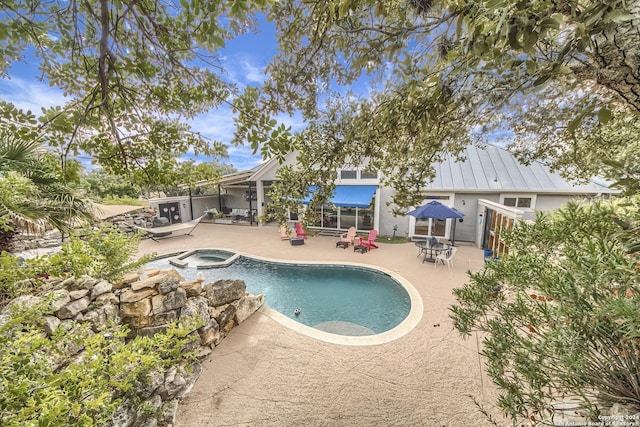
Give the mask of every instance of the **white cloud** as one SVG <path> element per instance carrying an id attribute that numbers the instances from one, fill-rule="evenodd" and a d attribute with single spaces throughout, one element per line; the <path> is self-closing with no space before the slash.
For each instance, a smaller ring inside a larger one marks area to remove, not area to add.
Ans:
<path id="1" fill-rule="evenodd" d="M 261 57 L 242 53 L 244 54 L 238 54 L 228 55 L 224 57 L 224 67 L 229 81 L 241 88 L 254 84 L 262 84 L 267 78 L 264 71 L 266 67 L 265 59 Z"/>
<path id="2" fill-rule="evenodd" d="M 252 83 L 262 83 L 266 80 L 266 76 L 264 72 L 264 67 L 261 68 L 250 63 L 247 59 L 242 65 L 242 66 L 247 82 Z"/>
<path id="3" fill-rule="evenodd" d="M 229 143 L 233 137 L 233 133 L 235 129 L 233 121 L 233 115 L 229 107 L 225 106 L 221 106 L 221 107 L 198 116 L 189 122 L 193 129 L 201 133 L 208 138 L 225 143 Z"/>
<path id="4" fill-rule="evenodd" d="M 19 78 L 8 79 L 0 80 L 0 96 L 6 100 L 11 102 L 17 107 L 24 110 L 28 110 L 39 116 L 43 107 L 48 107 L 65 104 L 66 100 L 61 91 L 42 82 L 35 82 L 29 81 Z"/>

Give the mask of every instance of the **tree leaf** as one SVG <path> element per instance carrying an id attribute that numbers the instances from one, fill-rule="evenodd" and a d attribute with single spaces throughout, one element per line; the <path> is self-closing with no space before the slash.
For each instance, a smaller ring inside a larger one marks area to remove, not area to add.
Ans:
<path id="1" fill-rule="evenodd" d="M 611 119 L 612 117 L 612 112 L 608 108 L 604 107 L 598 111 L 598 119 L 600 123 L 604 124 L 608 123 Z"/>
<path id="2" fill-rule="evenodd" d="M 633 19 L 634 15 L 627 11 L 620 9 L 615 9 L 608 12 L 604 15 L 603 22 L 606 23 L 617 23 L 617 24 L 629 21 Z"/>

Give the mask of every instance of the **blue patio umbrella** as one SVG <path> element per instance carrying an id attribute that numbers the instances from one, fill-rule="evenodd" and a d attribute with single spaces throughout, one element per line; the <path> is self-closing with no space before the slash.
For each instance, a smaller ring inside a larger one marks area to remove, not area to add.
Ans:
<path id="1" fill-rule="evenodd" d="M 434 200 L 409 212 L 407 214 L 420 219 L 426 219 L 431 218 L 440 220 L 453 219 L 459 219 L 464 217 L 464 214 L 437 201 Z M 452 245 L 454 244 L 455 230 L 455 220 L 452 235 Z"/>

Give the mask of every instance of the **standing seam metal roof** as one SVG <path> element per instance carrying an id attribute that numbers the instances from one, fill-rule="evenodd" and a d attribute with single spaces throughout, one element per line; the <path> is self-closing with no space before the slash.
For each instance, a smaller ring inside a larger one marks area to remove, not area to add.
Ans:
<path id="1" fill-rule="evenodd" d="M 512 153 L 505 149 L 490 144 L 483 148 L 468 146 L 462 154 L 464 161 L 457 161 L 455 156 L 449 156 L 443 161 L 434 165 L 436 176 L 432 183 L 425 187 L 430 190 L 455 191 L 519 192 L 558 193 L 616 193 L 611 189 L 596 179 L 582 185 L 571 183 L 557 173 L 552 173 L 549 168 L 540 162 L 533 162 L 528 166 L 520 163 Z"/>

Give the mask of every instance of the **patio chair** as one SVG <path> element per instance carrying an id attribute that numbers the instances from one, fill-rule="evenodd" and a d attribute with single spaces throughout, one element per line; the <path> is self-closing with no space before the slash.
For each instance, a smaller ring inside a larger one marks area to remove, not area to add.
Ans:
<path id="1" fill-rule="evenodd" d="M 373 229 L 369 233 L 367 237 L 367 240 L 365 240 L 361 237 L 359 237 L 360 242 L 359 245 L 362 246 L 366 246 L 369 251 L 372 249 L 378 248 L 378 246 L 374 243 L 378 233 L 377 230 Z"/>
<path id="2" fill-rule="evenodd" d="M 289 240 L 290 236 L 290 231 L 286 225 L 284 224 L 283 223 L 280 227 L 279 231 L 281 240 Z"/>
<path id="3" fill-rule="evenodd" d="M 342 234 L 340 237 L 340 242 L 348 242 L 350 246 L 354 244 L 354 242 L 356 234 L 356 228 L 354 227 L 350 227 L 347 232 Z"/>
<path id="4" fill-rule="evenodd" d="M 303 237 L 305 240 L 307 237 L 307 233 L 303 228 L 302 224 L 300 222 L 296 222 L 295 225 L 296 237 Z"/>
<path id="5" fill-rule="evenodd" d="M 434 267 L 438 265 L 438 263 L 446 264 L 450 271 L 453 265 L 453 258 L 457 250 L 457 247 L 451 247 L 451 248 L 447 250 L 436 256 L 434 264 Z"/>

